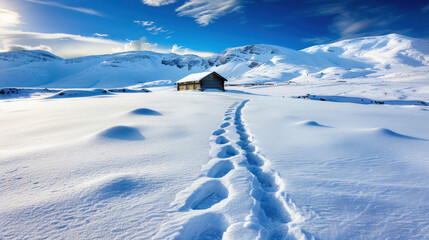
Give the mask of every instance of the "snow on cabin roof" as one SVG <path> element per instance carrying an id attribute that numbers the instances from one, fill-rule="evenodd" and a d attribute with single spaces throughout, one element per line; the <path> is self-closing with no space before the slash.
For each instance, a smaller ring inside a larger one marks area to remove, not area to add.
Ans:
<path id="1" fill-rule="evenodd" d="M 176 83 L 181 83 L 185 82 L 198 81 L 210 74 L 214 72 L 200 72 L 202 73 L 197 73 L 191 74 L 177 81 Z"/>

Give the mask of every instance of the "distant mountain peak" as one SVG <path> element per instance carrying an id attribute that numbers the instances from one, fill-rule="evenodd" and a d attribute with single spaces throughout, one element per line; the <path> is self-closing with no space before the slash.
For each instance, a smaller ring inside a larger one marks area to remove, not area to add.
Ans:
<path id="1" fill-rule="evenodd" d="M 179 55 L 172 53 L 159 53 L 148 51 L 136 51 L 68 59 L 63 59 L 51 53 L 39 50 L 6 52 L 0 53 L 0 87 L 24 87 L 28 86 L 51 87 L 121 87 L 159 80 L 168 80 L 173 83 L 179 79 L 191 73 L 210 71 L 215 71 L 228 78 L 230 83 L 254 83 L 296 81 L 303 79 L 338 79 L 357 78 L 381 71 L 397 68 L 409 68 L 425 66 L 429 66 L 429 40 L 411 38 L 400 34 L 389 34 L 387 35 L 357 38 L 344 40 L 329 44 L 317 45 L 298 51 L 278 46 L 263 44 L 253 44 L 244 46 L 228 48 L 210 57 L 205 58 L 194 55 Z"/>

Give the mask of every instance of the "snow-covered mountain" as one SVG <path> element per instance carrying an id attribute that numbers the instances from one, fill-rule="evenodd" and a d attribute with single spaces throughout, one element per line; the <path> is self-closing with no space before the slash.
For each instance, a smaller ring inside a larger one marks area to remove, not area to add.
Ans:
<path id="1" fill-rule="evenodd" d="M 425 67 L 429 66 L 429 40 L 416 39 L 396 34 L 390 34 L 385 36 L 369 37 L 340 41 L 335 43 L 315 46 L 298 51 L 277 46 L 260 44 L 229 48 L 211 57 L 207 58 L 191 55 L 164 54 L 146 51 L 117 53 L 109 55 L 92 56 L 69 59 L 63 59 L 48 52 L 40 51 L 20 51 L 0 53 L 0 87 L 121 87 L 159 80 L 170 80 L 174 82 L 191 73 L 206 71 L 216 71 L 227 77 L 231 83 L 255 83 L 314 80 L 335 78 L 342 79 L 362 77 L 384 71 Z"/>

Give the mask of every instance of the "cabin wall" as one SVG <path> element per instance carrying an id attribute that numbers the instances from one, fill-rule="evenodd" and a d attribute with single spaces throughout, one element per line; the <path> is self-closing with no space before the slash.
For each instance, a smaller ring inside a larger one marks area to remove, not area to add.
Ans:
<path id="1" fill-rule="evenodd" d="M 201 88 L 201 86 L 199 82 L 195 82 L 197 83 L 179 83 L 178 86 L 177 90 L 179 91 L 190 90 L 200 90 Z"/>
<path id="2" fill-rule="evenodd" d="M 203 89 L 212 88 L 217 89 L 224 90 L 224 81 L 216 76 L 217 75 L 212 74 L 207 76 L 201 80 L 201 88 Z"/>

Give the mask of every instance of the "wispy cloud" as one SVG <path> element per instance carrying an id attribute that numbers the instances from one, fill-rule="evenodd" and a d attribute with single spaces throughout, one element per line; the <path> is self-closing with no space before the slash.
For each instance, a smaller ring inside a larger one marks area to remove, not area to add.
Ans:
<path id="1" fill-rule="evenodd" d="M 302 42 L 308 43 L 319 44 L 324 44 L 330 41 L 331 41 L 331 39 L 326 37 L 315 37 L 313 38 L 304 38 L 303 37 Z"/>
<path id="2" fill-rule="evenodd" d="M 302 14 L 307 17 L 322 16 L 333 16 L 334 20 L 328 27 L 331 32 L 339 35 L 342 39 L 377 34 L 391 33 L 391 26 L 402 17 L 396 10 L 394 7 L 385 4 L 383 5 L 376 2 L 367 2 L 364 4 L 357 0 L 345 0 L 341 2 L 333 0 L 307 0 L 307 3 L 313 7 Z"/>
<path id="3" fill-rule="evenodd" d="M 161 33 L 167 33 L 171 34 L 173 32 L 166 29 L 167 28 L 157 26 L 154 21 L 144 21 L 134 20 L 134 23 L 136 23 L 144 27 L 146 27 L 146 31 L 153 35 L 157 35 Z"/>
<path id="4" fill-rule="evenodd" d="M 14 44 L 5 44 L 7 45 L 3 46 L 3 49 L 0 49 L 0 51 L 6 52 L 13 51 L 30 50 L 42 50 L 52 52 L 52 48 L 48 47 L 50 46 L 43 45 L 33 46 Z"/>
<path id="5" fill-rule="evenodd" d="M 0 29 L 0 48 L 2 51 L 19 50 L 17 49 L 25 50 L 25 49 L 29 50 L 40 49 L 48 51 L 65 58 L 112 53 L 114 48 L 124 48 L 124 42 L 122 42 L 106 39 L 94 37 L 88 37 L 77 35 L 62 33 L 50 33 L 28 32 L 16 30 L 4 29 Z"/>
<path id="6" fill-rule="evenodd" d="M 206 26 L 213 22 L 217 19 L 228 14 L 238 11 L 242 8 L 242 0 L 189 0 L 175 10 L 179 16 L 186 16 L 197 19 L 195 21 L 202 26 Z M 178 0 L 141 0 L 144 4 L 157 7 L 174 3 Z"/>
<path id="7" fill-rule="evenodd" d="M 142 0 L 143 3 L 150 6 L 154 6 L 157 7 L 166 5 L 176 2 L 176 0 Z"/>
<path id="8" fill-rule="evenodd" d="M 156 35 L 160 33 L 166 33 L 167 31 L 167 30 L 161 27 L 151 26 L 153 27 L 146 28 L 147 31 L 154 35 Z"/>
<path id="9" fill-rule="evenodd" d="M 263 24 L 265 25 L 261 25 L 265 28 L 269 28 L 270 29 L 277 28 L 283 26 L 283 24 Z"/>
<path id="10" fill-rule="evenodd" d="M 104 38 L 102 37 L 107 37 L 110 35 L 106 34 L 95 33 L 94 35 L 95 37 Z"/>
<path id="11" fill-rule="evenodd" d="M 152 21 L 144 21 L 134 20 L 134 23 L 136 23 L 143 26 L 151 26 L 155 23 Z"/>
<path id="12" fill-rule="evenodd" d="M 20 17 L 19 13 L 12 11 L 0 8 L 0 27 L 12 27 L 17 25 L 20 24 Z"/>
<path id="13" fill-rule="evenodd" d="M 422 9 L 423 14 L 424 13 L 429 12 L 429 4 L 425 5 Z"/>
<path id="14" fill-rule="evenodd" d="M 239 0 L 189 0 L 183 5 L 175 9 L 179 16 L 188 16 L 196 19 L 195 21 L 202 26 L 206 26 L 213 22 L 217 19 L 223 16 L 239 10 L 243 7 L 242 6 Z"/>
<path id="15" fill-rule="evenodd" d="M 103 17 L 103 14 L 95 10 L 81 7 L 75 7 L 69 6 L 56 2 L 50 1 L 32 0 L 26 0 L 29 2 L 45 5 L 47 5 L 61 8 L 79 12 L 92 15 Z"/>
<path id="16" fill-rule="evenodd" d="M 96 37 L 89 37 L 71 34 L 61 33 L 49 33 L 29 32 L 0 28 L 0 52 L 22 50 L 46 50 L 64 58 L 68 58 L 92 55 L 110 54 L 112 53 L 130 51 L 153 51 L 163 53 L 171 53 L 173 48 L 176 54 L 193 54 L 201 56 L 209 56 L 214 53 L 197 51 L 190 49 L 180 47 L 176 45 L 172 47 L 161 47 L 156 43 L 147 42 L 146 36 L 136 40 L 118 41 Z"/>

